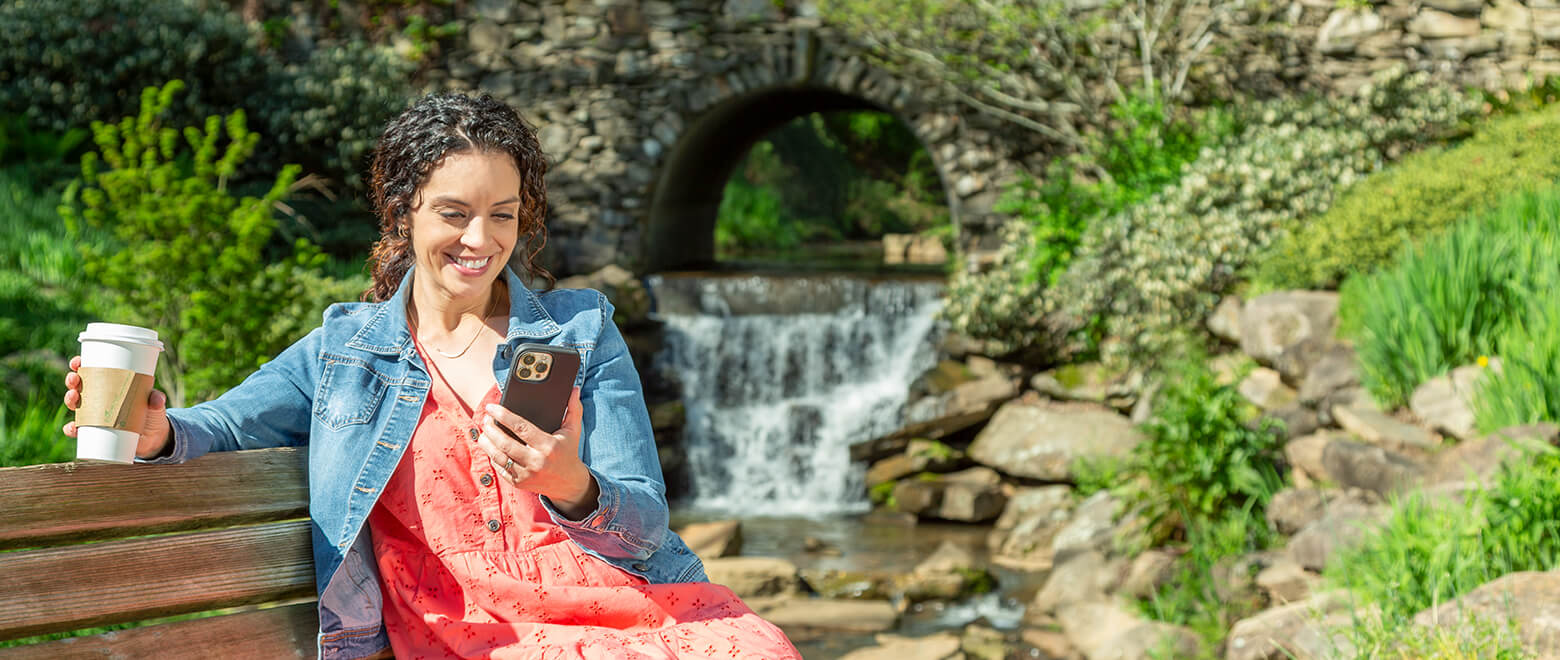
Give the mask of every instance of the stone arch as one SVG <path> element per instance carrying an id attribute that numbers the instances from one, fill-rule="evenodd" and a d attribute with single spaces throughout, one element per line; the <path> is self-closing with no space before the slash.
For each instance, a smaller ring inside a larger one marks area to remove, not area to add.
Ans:
<path id="1" fill-rule="evenodd" d="M 876 110 L 893 114 L 906 123 L 928 151 L 944 185 L 950 211 L 961 245 L 973 248 L 985 231 L 994 196 L 980 194 L 994 188 L 988 174 L 978 179 L 968 171 L 1002 163 L 989 147 L 965 142 L 960 120 L 932 103 L 927 90 L 872 67 L 857 54 L 824 50 L 817 34 L 800 31 L 789 47 L 766 47 L 752 63 L 687 86 L 675 95 L 683 104 L 653 128 L 654 143 L 668 147 L 646 149 L 656 153 L 656 171 L 648 212 L 643 217 L 641 260 L 645 272 L 706 267 L 714 263 L 714 223 L 726 180 L 751 145 L 770 131 L 796 117 L 813 112 Z"/>

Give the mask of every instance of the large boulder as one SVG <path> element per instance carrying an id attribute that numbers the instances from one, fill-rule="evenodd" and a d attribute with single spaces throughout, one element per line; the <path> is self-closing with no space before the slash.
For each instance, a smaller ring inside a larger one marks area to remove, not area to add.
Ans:
<path id="1" fill-rule="evenodd" d="M 979 564 L 968 550 L 950 541 L 944 541 L 936 550 L 899 581 L 899 592 L 908 602 L 918 602 L 932 600 L 953 600 L 966 596 L 979 589 L 991 586 L 993 581 L 985 567 Z"/>
<path id="2" fill-rule="evenodd" d="M 677 534 L 697 556 L 706 561 L 713 559 L 734 556 L 740 553 L 742 541 L 741 524 L 737 519 L 687 524 L 678 529 Z"/>
<path id="3" fill-rule="evenodd" d="M 1356 351 L 1350 346 L 1343 343 L 1330 343 L 1315 363 L 1311 365 L 1298 391 L 1298 395 L 1301 402 L 1308 405 L 1330 408 L 1329 401 L 1336 393 L 1359 385 L 1360 377 Z"/>
<path id="4" fill-rule="evenodd" d="M 1468 631 L 1462 634 L 1493 634 L 1502 639 L 1519 642 L 1521 646 L 1535 657 L 1553 658 L 1560 654 L 1560 571 L 1511 573 L 1479 587 L 1453 600 L 1417 614 L 1414 620 L 1416 625 L 1454 631 Z"/>
<path id="5" fill-rule="evenodd" d="M 994 563 L 1012 569 L 1034 571 L 1050 570 L 1054 556 L 1052 545 L 1056 535 L 1068 521 L 1073 510 L 1072 489 L 1066 485 L 1019 489 L 1009 500 L 988 538 L 988 546 Z"/>
<path id="6" fill-rule="evenodd" d="M 1366 504 L 1347 499 L 1331 504 L 1323 517 L 1312 523 L 1291 538 L 1286 550 L 1290 558 L 1304 568 L 1317 572 L 1323 571 L 1328 563 L 1339 551 L 1356 547 L 1362 544 L 1374 530 L 1384 524 L 1388 511 L 1385 506 Z"/>
<path id="7" fill-rule="evenodd" d="M 1141 619 L 1117 603 L 1102 600 L 1080 603 L 1059 613 L 1058 618 L 1066 635 L 1076 648 L 1089 660 L 1148 660 L 1152 658 L 1186 658 L 1197 657 L 1201 649 L 1200 638 L 1189 629 L 1166 623 Z"/>
<path id="8" fill-rule="evenodd" d="M 800 581 L 797 567 L 787 560 L 769 557 L 730 557 L 713 559 L 705 561 L 706 572 L 711 582 L 728 587 L 738 596 L 744 599 L 795 595 L 798 591 Z"/>
<path id="9" fill-rule="evenodd" d="M 1041 402 L 1027 398 L 1003 404 L 968 449 L 969 456 L 976 461 L 1010 475 L 1049 481 L 1070 481 L 1074 479 L 1073 465 L 1078 459 L 1125 458 L 1145 438 L 1126 417 L 1105 407 L 1093 404 Z"/>
<path id="10" fill-rule="evenodd" d="M 1063 560 L 1072 553 L 1091 550 L 1112 551 L 1119 525 L 1116 516 L 1121 506 L 1121 502 L 1107 491 L 1102 490 L 1093 494 L 1080 503 L 1067 523 L 1058 530 L 1052 542 L 1052 550 L 1057 559 Z"/>
<path id="11" fill-rule="evenodd" d="M 1428 469 L 1424 460 L 1375 445 L 1340 439 L 1329 442 L 1323 450 L 1322 461 L 1326 477 L 1341 486 L 1364 489 L 1384 496 L 1401 492 L 1420 483 Z"/>
<path id="12" fill-rule="evenodd" d="M 1391 449 L 1410 449 L 1429 452 L 1439 447 L 1440 439 L 1430 431 L 1399 420 L 1381 411 L 1351 406 L 1340 406 L 1332 408 L 1332 417 L 1339 426 L 1350 433 L 1370 443 Z"/>
<path id="13" fill-rule="evenodd" d="M 1501 466 L 1512 460 L 1523 460 L 1533 451 L 1560 443 L 1560 427 L 1552 423 L 1540 423 L 1501 429 L 1479 438 L 1461 443 L 1436 455 L 1433 466 L 1423 481 L 1428 484 L 1463 483 L 1469 486 L 1488 485 L 1498 474 Z"/>
<path id="14" fill-rule="evenodd" d="M 1231 295 L 1222 298 L 1206 322 L 1207 328 L 1212 335 L 1231 344 L 1239 344 L 1240 340 L 1241 326 L 1242 302 L 1239 297 Z"/>
<path id="15" fill-rule="evenodd" d="M 904 450 L 913 438 L 938 439 L 971 427 L 990 418 L 999 405 L 1018 395 L 1018 386 L 1012 378 L 999 374 L 991 374 L 985 377 L 957 385 L 944 393 L 922 397 L 907 406 L 901 428 L 883 437 L 855 444 L 849 449 L 853 461 L 875 461 Z"/>
<path id="16" fill-rule="evenodd" d="M 1475 436 L 1475 422 L 1472 402 L 1479 382 L 1487 370 L 1477 365 L 1470 365 L 1457 368 L 1441 376 L 1433 378 L 1416 388 L 1409 400 L 1410 409 L 1418 419 L 1434 430 L 1465 441 Z M 1489 370 L 1499 370 L 1498 362 L 1492 364 Z"/>
<path id="17" fill-rule="evenodd" d="M 1241 348 L 1249 356 L 1281 373 L 1288 383 L 1303 383 L 1311 364 L 1328 350 L 1336 326 L 1338 295 L 1332 292 L 1286 291 L 1266 294 L 1247 301 L 1242 313 Z"/>
<path id="18" fill-rule="evenodd" d="M 1103 599 L 1120 584 L 1128 567 L 1126 560 L 1121 558 L 1109 558 L 1102 552 L 1092 550 L 1069 556 L 1054 569 L 1029 605 L 1029 612 L 1036 614 L 1063 612 L 1077 603 Z"/>
<path id="19" fill-rule="evenodd" d="M 977 466 L 953 473 L 905 480 L 895 485 L 893 492 L 897 510 L 926 518 L 937 518 L 962 522 L 983 522 L 993 520 L 999 516 L 1006 502 L 999 474 L 987 467 Z"/>
<path id="20" fill-rule="evenodd" d="M 1348 597 L 1334 592 L 1326 592 L 1301 601 L 1268 609 L 1235 623 L 1227 637 L 1225 660 L 1329 660 L 1340 657 L 1353 657 L 1348 653 L 1339 653 L 1339 646 L 1348 643 L 1333 628 L 1347 621 Z"/>
<path id="21" fill-rule="evenodd" d="M 1077 401 L 1109 404 L 1116 408 L 1129 407 L 1141 386 L 1141 374 L 1134 372 L 1120 372 L 1109 369 L 1100 363 L 1084 363 L 1063 366 L 1037 374 L 1030 379 L 1030 388 L 1053 399 L 1064 401 Z"/>

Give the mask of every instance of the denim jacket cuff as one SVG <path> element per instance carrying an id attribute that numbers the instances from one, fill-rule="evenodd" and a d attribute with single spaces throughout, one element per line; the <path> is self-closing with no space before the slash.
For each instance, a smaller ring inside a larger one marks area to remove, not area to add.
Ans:
<path id="1" fill-rule="evenodd" d="M 150 459 L 135 458 L 135 463 L 154 464 L 176 464 L 185 462 L 191 459 L 191 441 L 194 431 L 192 427 L 178 418 L 175 410 L 169 410 L 167 416 L 171 430 L 172 451 L 166 456 Z"/>
<path id="2" fill-rule="evenodd" d="M 545 495 L 539 498 L 544 507 L 555 523 L 567 529 L 589 532 L 604 533 L 617 513 L 625 494 L 623 485 L 605 477 L 591 468 L 587 467 L 598 486 L 599 492 L 596 509 L 579 520 L 571 520 L 558 510 Z"/>

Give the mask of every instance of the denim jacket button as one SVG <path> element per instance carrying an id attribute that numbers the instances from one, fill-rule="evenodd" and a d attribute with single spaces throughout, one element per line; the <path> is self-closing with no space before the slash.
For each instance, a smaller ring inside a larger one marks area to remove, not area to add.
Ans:
<path id="1" fill-rule="evenodd" d="M 493 520 L 489 520 L 486 525 L 489 530 L 493 532 L 497 532 L 501 527 L 501 523 L 497 519 Z"/>
<path id="2" fill-rule="evenodd" d="M 644 572 L 648 572 L 650 567 L 646 563 L 642 562 L 635 562 L 631 567 L 637 571 Z"/>
<path id="3" fill-rule="evenodd" d="M 492 481 L 492 476 L 488 474 L 482 474 L 479 479 L 481 485 L 486 486 L 491 485 Z"/>
<path id="4" fill-rule="evenodd" d="M 478 428 L 471 428 L 469 431 L 470 438 L 474 441 L 478 439 L 480 435 L 480 432 Z"/>

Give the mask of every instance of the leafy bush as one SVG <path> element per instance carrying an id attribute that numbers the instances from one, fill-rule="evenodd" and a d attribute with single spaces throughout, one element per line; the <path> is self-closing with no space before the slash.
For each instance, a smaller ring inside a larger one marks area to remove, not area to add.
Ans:
<path id="1" fill-rule="evenodd" d="M 1405 249 L 1396 264 L 1373 274 L 1350 277 L 1343 285 L 1340 303 L 1343 334 L 1354 336 L 1363 383 L 1381 403 L 1391 406 L 1402 405 L 1419 385 L 1455 367 L 1474 362 L 1479 357 L 1518 351 L 1524 358 L 1543 357 L 1560 348 L 1560 343 L 1543 344 L 1541 335 L 1507 336 L 1530 315 L 1550 308 L 1547 303 L 1560 268 L 1560 189 L 1550 188 L 1542 192 L 1520 194 L 1507 200 L 1498 210 L 1469 219 L 1421 246 Z M 1510 405 L 1533 413 L 1560 412 L 1526 408 L 1517 402 L 1527 400 L 1516 383 L 1526 377 L 1519 366 L 1503 382 L 1502 406 Z M 1492 418 L 1509 419 L 1510 414 L 1491 411 Z M 1538 368 L 1552 374 L 1553 363 L 1542 363 Z M 1541 333 L 1546 326 L 1540 323 L 1530 326 Z"/>
<path id="2" fill-rule="evenodd" d="M 276 318 L 304 292 L 294 274 L 317 267 L 325 259 L 301 240 L 293 259 L 267 265 L 260 252 L 276 226 L 271 210 L 297 174 L 296 165 L 283 169 L 264 198 L 235 198 L 227 189 L 226 180 L 253 151 L 260 136 L 247 130 L 243 111 L 207 118 L 203 128 L 185 127 L 182 132 L 185 148 L 179 146 L 180 131 L 162 125 L 160 119 L 183 84 L 174 80 L 161 89 L 149 88 L 143 92 L 140 113 L 115 125 L 93 122 L 94 141 L 100 151 L 82 157 L 82 180 L 68 187 L 60 211 L 73 235 L 90 226 L 110 233 L 114 241 L 107 245 L 82 244 L 83 272 L 109 295 L 108 311 L 113 318 L 154 328 L 164 337 L 172 405 L 184 405 L 186 393 L 200 399 L 220 393 L 289 343 L 271 333 Z M 225 132 L 227 144 L 218 149 Z"/>
<path id="3" fill-rule="evenodd" d="M 1046 343 L 1035 336 L 1042 328 L 1033 302 L 1060 277 L 1071 262 L 1087 227 L 1101 216 L 1116 213 L 1176 181 L 1186 163 L 1196 159 L 1202 144 L 1216 142 L 1235 129 L 1229 115 L 1215 110 L 1196 122 L 1179 119 L 1156 97 L 1131 96 L 1111 107 L 1111 125 L 1088 141 L 1088 151 L 1075 159 L 1054 160 L 1042 183 L 1025 178 L 1003 194 L 993 210 L 1014 216 L 1004 229 L 1004 239 L 994 267 L 979 274 L 955 272 L 943 313 L 960 333 L 996 342 L 1004 353 L 1028 345 Z M 1083 181 L 1084 170 L 1103 172 L 1105 179 L 1094 182 Z"/>
<path id="4" fill-rule="evenodd" d="M 73 460 L 75 456 L 75 446 L 62 434 L 61 429 L 70 416 L 70 412 L 56 396 L 35 398 L 19 410 L 9 411 L 5 408 L 0 408 L 0 467 L 62 462 Z"/>
<path id="5" fill-rule="evenodd" d="M 1511 193 L 1551 183 L 1560 178 L 1560 151 L 1535 147 L 1560 141 L 1560 106 L 1536 112 L 1494 119 L 1457 147 L 1431 150 L 1416 155 L 1359 183 L 1340 197 L 1332 209 L 1296 229 L 1293 234 L 1278 242 L 1258 267 L 1253 278 L 1257 289 L 1334 288 L 1350 273 L 1367 273 L 1389 263 L 1405 244 L 1433 236 L 1467 214 L 1486 210 Z"/>
<path id="6" fill-rule="evenodd" d="M 1475 418 L 1479 429 L 1489 431 L 1513 425 L 1543 421 L 1560 421 L 1560 308 L 1556 307 L 1552 299 L 1553 286 L 1549 286 L 1530 298 L 1528 314 L 1499 339 L 1502 370 L 1485 374 L 1474 400 Z M 1552 259 L 1560 258 L 1560 253 L 1551 253 L 1551 261 L 1543 265 L 1552 269 L 1559 263 Z"/>
<path id="7" fill-rule="evenodd" d="M 1270 417 L 1248 426 L 1257 413 L 1231 385 L 1219 385 L 1203 361 L 1188 359 L 1169 370 L 1165 386 L 1156 398 L 1154 416 L 1144 427 L 1148 438 L 1135 448 L 1127 471 L 1133 485 L 1125 493 L 1128 501 L 1138 505 L 1153 538 L 1165 539 L 1184 527 L 1224 520 L 1241 511 L 1260 517 L 1273 493 L 1283 486 L 1278 467 L 1281 455 L 1281 427 Z"/>
<path id="8" fill-rule="evenodd" d="M 1325 211 L 1336 192 L 1416 146 L 1452 134 L 1479 109 L 1476 103 L 1451 88 L 1432 84 L 1428 75 L 1387 71 L 1346 99 L 1282 100 L 1258 104 L 1240 117 L 1241 130 L 1220 144 L 1205 148 L 1176 184 L 1089 227 L 1074 263 L 1046 298 L 1043 309 L 1055 312 L 1037 332 L 1076 332 L 1091 319 L 1104 317 L 1106 333 L 1120 341 L 1111 343 L 1105 357 L 1152 359 L 1176 341 L 1177 330 L 1198 323 L 1212 309 L 1220 294 L 1233 283 L 1237 272 L 1300 218 Z"/>
<path id="9" fill-rule="evenodd" d="M 356 44 L 320 49 L 318 55 L 304 64 L 285 66 L 259 50 L 259 36 L 223 7 L 192 0 L 17 0 L 0 4 L 0 81 L 0 112 L 24 115 L 32 127 L 61 133 L 97 121 L 115 121 L 135 108 L 137 90 L 173 79 L 185 80 L 187 92 L 170 111 L 170 120 L 180 124 L 194 124 L 209 116 L 244 108 L 270 137 L 240 175 L 266 179 L 287 162 L 302 163 L 309 172 L 353 184 L 369 143 L 407 96 L 408 64 L 388 53 Z"/>
<path id="10" fill-rule="evenodd" d="M 781 203 L 777 194 L 770 188 L 756 186 L 744 180 L 735 178 L 727 182 L 717 216 L 716 237 L 717 249 L 723 253 L 740 252 L 751 250 L 786 250 L 794 248 L 802 242 L 802 235 L 797 225 L 782 219 L 780 209 Z"/>
<path id="11" fill-rule="evenodd" d="M 1362 606 L 1379 606 L 1379 619 L 1359 622 L 1359 637 L 1387 647 L 1402 636 L 1394 632 L 1414 628 L 1410 621 L 1415 614 L 1438 603 L 1444 603 L 1511 571 L 1552 571 L 1560 562 L 1560 492 L 1552 486 L 1560 475 L 1560 457 L 1554 449 L 1534 444 L 1530 446 L 1536 453 L 1524 460 L 1510 460 L 1487 490 L 1476 494 L 1466 503 L 1417 495 L 1395 502 L 1385 526 L 1371 534 L 1362 546 L 1338 553 L 1324 572 L 1330 583 L 1349 588 Z"/>

